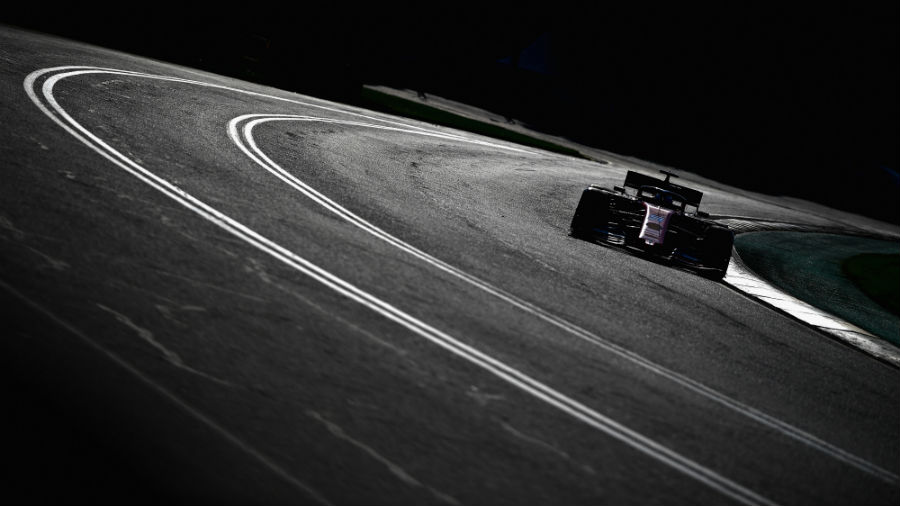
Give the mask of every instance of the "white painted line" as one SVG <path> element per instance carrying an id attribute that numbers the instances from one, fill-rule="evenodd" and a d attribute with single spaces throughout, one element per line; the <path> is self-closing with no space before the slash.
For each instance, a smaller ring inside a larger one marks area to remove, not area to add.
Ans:
<path id="1" fill-rule="evenodd" d="M 384 117 L 378 117 L 314 103 L 256 92 L 227 86 L 169 76 L 157 75 L 117 69 L 87 66 L 60 66 L 39 70 L 44 74 L 52 72 L 66 72 L 70 75 L 105 74 L 129 76 L 145 79 L 179 83 L 234 92 L 240 94 L 279 101 L 292 104 L 365 119 L 399 127 L 406 129 L 428 132 L 431 136 L 505 150 L 534 155 L 541 155 L 541 153 L 525 149 L 517 145 L 510 143 L 506 144 L 468 137 L 458 134 L 433 130 L 413 124 L 400 122 Z M 327 117 L 322 119 L 328 121 Z"/>
<path id="2" fill-rule="evenodd" d="M 256 163 L 307 197 L 348 222 L 435 267 L 464 281 L 490 294 L 579 338 L 587 341 L 672 381 L 693 392 L 716 402 L 845 463 L 890 483 L 900 483 L 900 478 L 895 474 L 820 439 L 800 429 L 718 392 L 694 380 L 668 369 L 511 294 L 418 249 L 370 223 L 311 187 L 270 159 L 257 145 L 252 134 L 255 127 L 267 121 L 318 121 L 311 116 L 247 114 L 231 120 L 228 125 L 229 135 L 242 151 Z M 746 278 L 761 287 L 764 283 Z M 369 126 L 361 123 L 351 123 L 358 126 Z"/>
<path id="3" fill-rule="evenodd" d="M 533 378 L 425 323 L 332 274 L 215 209 L 117 151 L 81 125 L 60 106 L 53 95 L 53 88 L 60 80 L 74 76 L 108 71 L 81 67 L 76 70 L 61 68 L 38 70 L 28 75 L 24 83 L 25 91 L 39 109 L 75 138 L 122 169 L 181 205 L 250 245 L 306 275 L 332 290 L 378 313 L 526 393 L 531 395 L 685 475 L 700 482 L 740 503 L 750 505 L 775 505 L 772 501 L 753 491 L 621 424 Z M 38 79 L 49 73 L 55 73 L 43 82 L 40 97 L 35 89 Z"/>
<path id="4" fill-rule="evenodd" d="M 758 299 L 787 313 L 801 321 L 846 342 L 850 343 L 872 355 L 900 367 L 900 351 L 869 332 L 817 308 L 784 292 L 753 273 L 742 261 L 738 253 L 733 251 L 732 258 L 723 281 L 742 293 Z M 892 482 L 897 483 L 899 478 L 891 473 L 893 477 Z"/>

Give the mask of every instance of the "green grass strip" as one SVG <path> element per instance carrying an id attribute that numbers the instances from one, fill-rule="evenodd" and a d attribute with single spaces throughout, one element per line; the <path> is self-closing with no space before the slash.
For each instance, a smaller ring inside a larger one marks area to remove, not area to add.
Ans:
<path id="1" fill-rule="evenodd" d="M 464 117 L 416 102 L 368 88 L 363 87 L 360 96 L 363 107 L 441 125 L 524 145 L 538 148 L 570 156 L 590 159 L 576 150 L 483 122 Z"/>
<path id="2" fill-rule="evenodd" d="M 861 254 L 849 258 L 843 261 L 842 268 L 845 275 L 870 298 L 895 315 L 900 316 L 900 255 L 882 254 Z"/>

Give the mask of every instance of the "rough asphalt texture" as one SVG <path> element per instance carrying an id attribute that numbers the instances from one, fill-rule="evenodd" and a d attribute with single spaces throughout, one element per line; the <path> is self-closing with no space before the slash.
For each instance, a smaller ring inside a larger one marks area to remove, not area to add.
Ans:
<path id="1" fill-rule="evenodd" d="M 12 402 L 4 429 L 11 446 L 3 474 L 9 502 L 125 502 L 483 504 L 734 504 L 732 499 L 518 389 L 255 249 L 144 184 L 82 144 L 40 112 L 23 90 L 24 78 L 37 69 L 62 65 L 94 65 L 194 79 L 341 108 L 310 98 L 70 42 L 4 28 L 0 30 L 0 158 L 5 178 L 0 187 L 0 296 L 4 307 L 3 380 Z M 323 194 L 410 244 L 601 337 L 900 475 L 900 372 L 711 281 L 567 237 L 567 228 L 581 189 L 589 183 L 617 184 L 637 162 L 618 158 L 608 165 L 544 153 L 526 154 L 447 139 L 337 124 L 284 122 L 266 124 L 255 131 L 256 142 L 273 160 Z M 60 81 L 54 94 L 63 108 L 93 133 L 136 162 L 327 271 L 778 504 L 897 504 L 900 484 L 882 481 L 530 315 L 349 225 L 252 163 L 228 138 L 228 121 L 247 113 L 306 114 L 347 120 L 345 114 L 181 83 L 96 74 Z M 897 233 L 890 226 L 800 203 L 737 193 L 701 181 L 707 212 L 816 224 L 846 223 Z"/>

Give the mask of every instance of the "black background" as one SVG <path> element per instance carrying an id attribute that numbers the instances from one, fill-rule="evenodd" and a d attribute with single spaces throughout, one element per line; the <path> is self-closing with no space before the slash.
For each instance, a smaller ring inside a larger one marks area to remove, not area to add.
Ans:
<path id="1" fill-rule="evenodd" d="M 383 84 L 423 91 L 479 106 L 588 145 L 665 164 L 749 189 L 777 195 L 792 195 L 900 224 L 900 184 L 897 152 L 898 122 L 897 4 L 845 3 L 786 7 L 779 4 L 702 8 L 664 3 L 624 7 L 616 3 L 568 11 L 555 6 L 493 10 L 339 5 L 334 7 L 217 6 L 207 11 L 188 11 L 178 4 L 120 4 L 115 8 L 72 4 L 55 8 L 52 15 L 34 10 L 6 14 L 0 21 L 348 103 L 358 103 L 362 84 Z"/>

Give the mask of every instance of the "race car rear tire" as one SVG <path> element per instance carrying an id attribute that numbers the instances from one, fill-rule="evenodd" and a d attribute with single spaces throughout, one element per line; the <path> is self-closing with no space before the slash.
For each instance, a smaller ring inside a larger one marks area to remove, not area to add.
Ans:
<path id="1" fill-rule="evenodd" d="M 707 276 L 713 279 L 720 280 L 724 277 L 730 261 L 734 240 L 734 235 L 732 231 L 726 228 L 715 227 L 708 230 L 704 238 L 703 243 L 702 262 L 704 266 L 709 269 Z"/>

